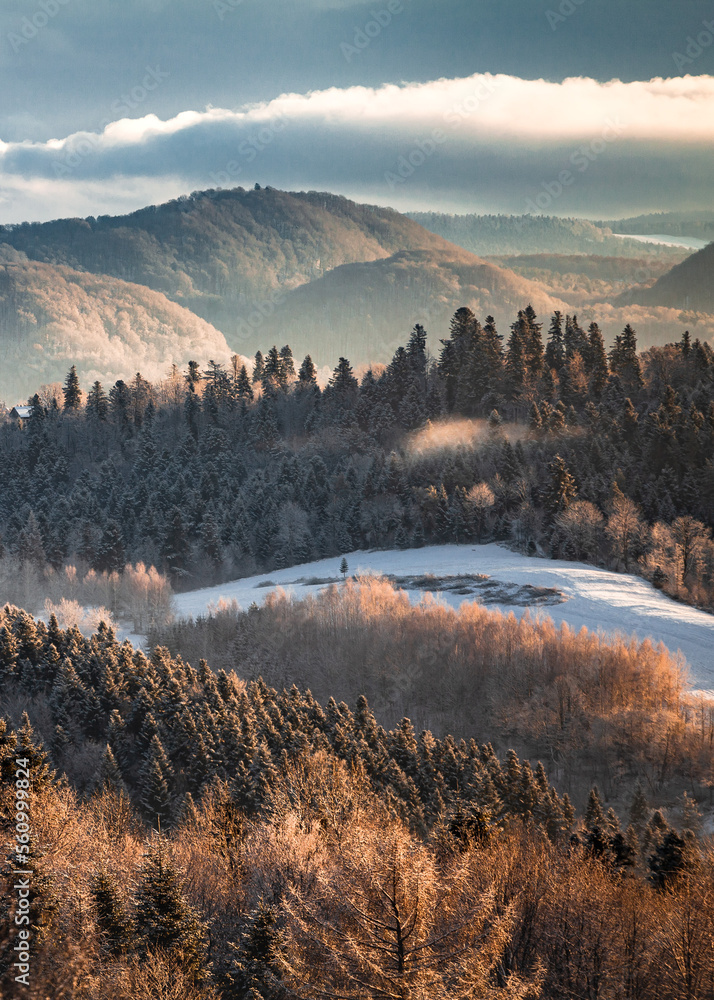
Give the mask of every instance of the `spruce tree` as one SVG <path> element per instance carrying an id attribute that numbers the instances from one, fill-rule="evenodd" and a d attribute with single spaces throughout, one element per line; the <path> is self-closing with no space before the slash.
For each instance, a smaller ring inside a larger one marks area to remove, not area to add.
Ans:
<path id="1" fill-rule="evenodd" d="M 79 380 L 77 375 L 76 366 L 72 365 L 66 377 L 63 388 L 64 402 L 64 412 L 78 412 L 81 405 L 81 392 Z"/>
<path id="2" fill-rule="evenodd" d="M 601 798 L 597 787 L 593 787 L 589 794 L 585 816 L 585 824 L 587 829 L 590 830 L 597 826 L 601 828 L 605 826 L 605 817 L 603 811 Z"/>
<path id="3" fill-rule="evenodd" d="M 568 508 L 577 495 L 577 487 L 568 467 L 561 455 L 556 455 L 548 467 L 549 479 L 545 490 L 543 499 L 546 510 L 552 519 Z"/>
<path id="4" fill-rule="evenodd" d="M 284 951 L 282 936 L 278 928 L 277 913 L 275 908 L 268 906 L 260 899 L 256 908 L 249 913 L 239 944 L 232 944 L 233 958 L 225 979 L 224 997 L 228 1000 L 275 1000 L 283 994 L 280 988 L 280 958 Z"/>
<path id="5" fill-rule="evenodd" d="M 317 386 L 317 370 L 309 354 L 305 356 L 298 373 L 298 381 L 301 386 Z"/>
<path id="6" fill-rule="evenodd" d="M 105 869 L 99 869 L 94 875 L 90 883 L 90 890 L 96 911 L 97 924 L 101 934 L 103 948 L 112 955 L 117 956 L 127 952 L 132 945 L 134 933 L 133 923 L 126 910 L 122 901 L 116 877 Z"/>
<path id="7" fill-rule="evenodd" d="M 160 826 L 169 826 L 173 817 L 173 797 L 170 786 L 172 779 L 172 770 L 158 735 L 153 735 L 148 751 L 139 774 L 139 800 L 147 820 Z"/>
<path id="8" fill-rule="evenodd" d="M 262 352 L 258 350 L 255 355 L 252 376 L 252 381 L 254 385 L 264 382 L 263 381 L 265 370 L 265 364 Z"/>
<path id="9" fill-rule="evenodd" d="M 186 899 L 183 891 L 184 881 L 180 872 L 169 856 L 163 836 L 154 836 L 148 844 L 145 853 L 136 895 L 136 931 L 143 953 L 157 948 L 167 952 L 197 984 L 204 981 L 209 973 L 206 958 L 206 929 Z"/>
<path id="10" fill-rule="evenodd" d="M 96 553 L 95 562 L 96 568 L 110 573 L 119 572 L 123 569 L 126 562 L 126 555 L 120 526 L 117 521 L 112 519 L 108 521 L 105 527 Z"/>
<path id="11" fill-rule="evenodd" d="M 545 364 L 548 369 L 554 369 L 558 374 L 565 364 L 565 352 L 563 328 L 563 320 L 562 313 L 556 311 L 552 317 L 551 323 L 548 334 L 548 341 L 545 350 Z"/>
<path id="12" fill-rule="evenodd" d="M 247 403 L 253 400 L 254 396 L 254 392 L 252 387 L 251 380 L 247 372 L 246 366 L 242 364 L 236 380 L 236 385 L 235 389 L 237 397 Z"/>

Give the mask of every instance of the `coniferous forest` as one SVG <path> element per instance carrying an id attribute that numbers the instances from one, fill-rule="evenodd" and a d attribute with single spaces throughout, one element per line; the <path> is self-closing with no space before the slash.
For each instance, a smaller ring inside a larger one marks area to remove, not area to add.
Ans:
<path id="1" fill-rule="evenodd" d="M 62 386 L 44 386 L 0 425 L 0 581 L 9 601 L 0 612 L 0 865 L 0 996 L 109 999 L 468 998 L 711 998 L 714 994 L 714 853 L 701 813 L 711 807 L 714 784 L 714 704 L 689 693 L 680 659 L 651 644 L 559 628 L 545 618 L 505 616 L 472 603 L 456 611 L 429 599 L 415 606 L 386 579 L 347 579 L 302 602 L 279 596 L 245 610 L 226 606 L 194 622 L 171 620 L 171 593 L 361 549 L 403 549 L 438 543 L 499 541 L 514 548 L 642 575 L 675 598 L 711 611 L 714 601 L 714 353 L 685 332 L 670 344 L 640 352 L 630 325 L 607 347 L 598 326 L 556 313 L 544 324 L 529 305 L 506 332 L 460 308 L 432 354 L 418 325 L 388 363 L 357 373 L 343 356 L 322 389 L 313 360 L 267 344 L 252 364 L 175 367 L 156 385 L 143 378 L 82 386 L 73 367 Z M 27 913 L 32 942 L 32 986 L 15 993 L 15 870 L 18 859 L 33 870 Z M 63 600 L 104 607 L 150 637 L 147 653 L 119 640 L 107 621 L 64 627 L 52 611 Z M 27 803 L 32 827 L 18 856 L 15 837 L 18 795 Z M 17 760 L 29 776 L 18 792 Z"/>

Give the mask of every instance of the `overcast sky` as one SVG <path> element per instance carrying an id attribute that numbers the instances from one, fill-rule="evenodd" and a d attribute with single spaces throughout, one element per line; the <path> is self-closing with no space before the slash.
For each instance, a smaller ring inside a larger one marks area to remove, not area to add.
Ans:
<path id="1" fill-rule="evenodd" d="M 695 0 L 328 0 L 2 0 L 0 20 L 0 222 L 122 212 L 198 189 L 262 183 L 293 190 L 323 189 L 398 208 L 612 217 L 644 211 L 714 208 L 714 3 Z"/>

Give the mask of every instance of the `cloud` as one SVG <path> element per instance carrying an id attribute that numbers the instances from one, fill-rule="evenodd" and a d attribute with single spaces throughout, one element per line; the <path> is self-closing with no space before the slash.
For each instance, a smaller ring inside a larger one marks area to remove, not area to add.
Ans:
<path id="1" fill-rule="evenodd" d="M 140 207 L 148 193 L 161 189 L 164 197 L 192 188 L 245 186 L 257 181 L 291 189 L 324 188 L 397 207 L 432 207 L 455 210 L 524 212 L 530 204 L 550 214 L 598 214 L 606 217 L 628 208 L 640 210 L 712 206 L 710 175 L 714 130 L 714 76 L 690 76 L 629 82 L 571 78 L 559 83 L 503 75 L 477 74 L 462 79 L 440 79 L 425 83 L 327 89 L 304 94 L 284 94 L 270 101 L 234 109 L 187 110 L 165 120 L 153 114 L 107 121 L 101 132 L 82 132 L 41 142 L 0 142 L 0 220 L 18 222 L 22 217 L 45 218 L 68 214 L 63 206 L 76 206 L 79 215 L 115 211 L 118 204 Z"/>

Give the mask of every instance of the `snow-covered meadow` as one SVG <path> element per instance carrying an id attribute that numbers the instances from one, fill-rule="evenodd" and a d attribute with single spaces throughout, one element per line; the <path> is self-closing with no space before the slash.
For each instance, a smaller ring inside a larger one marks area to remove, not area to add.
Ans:
<path id="1" fill-rule="evenodd" d="M 686 661 L 692 685 L 714 697 L 714 616 L 671 600 L 639 577 L 607 571 L 586 564 L 527 557 L 493 543 L 482 545 L 446 545 L 404 550 L 347 553 L 348 575 L 383 574 L 399 578 L 411 578 L 431 574 L 438 579 L 466 575 L 484 575 L 490 580 L 457 588 L 471 593 L 442 590 L 439 598 L 455 606 L 474 598 L 507 612 L 523 615 L 531 594 L 527 588 L 552 588 L 563 595 L 560 604 L 557 595 L 549 595 L 544 606 L 537 602 L 530 605 L 531 614 L 548 615 L 557 623 L 564 622 L 574 629 L 586 628 L 608 634 L 618 633 L 663 643 L 673 652 L 681 651 Z M 341 581 L 339 556 L 177 595 L 174 604 L 178 617 L 197 617 L 222 600 L 235 600 L 245 610 L 253 601 L 260 605 L 270 593 L 279 587 L 298 598 L 319 591 L 329 580 Z M 424 594 L 423 583 L 411 580 L 403 586 L 416 601 Z"/>

